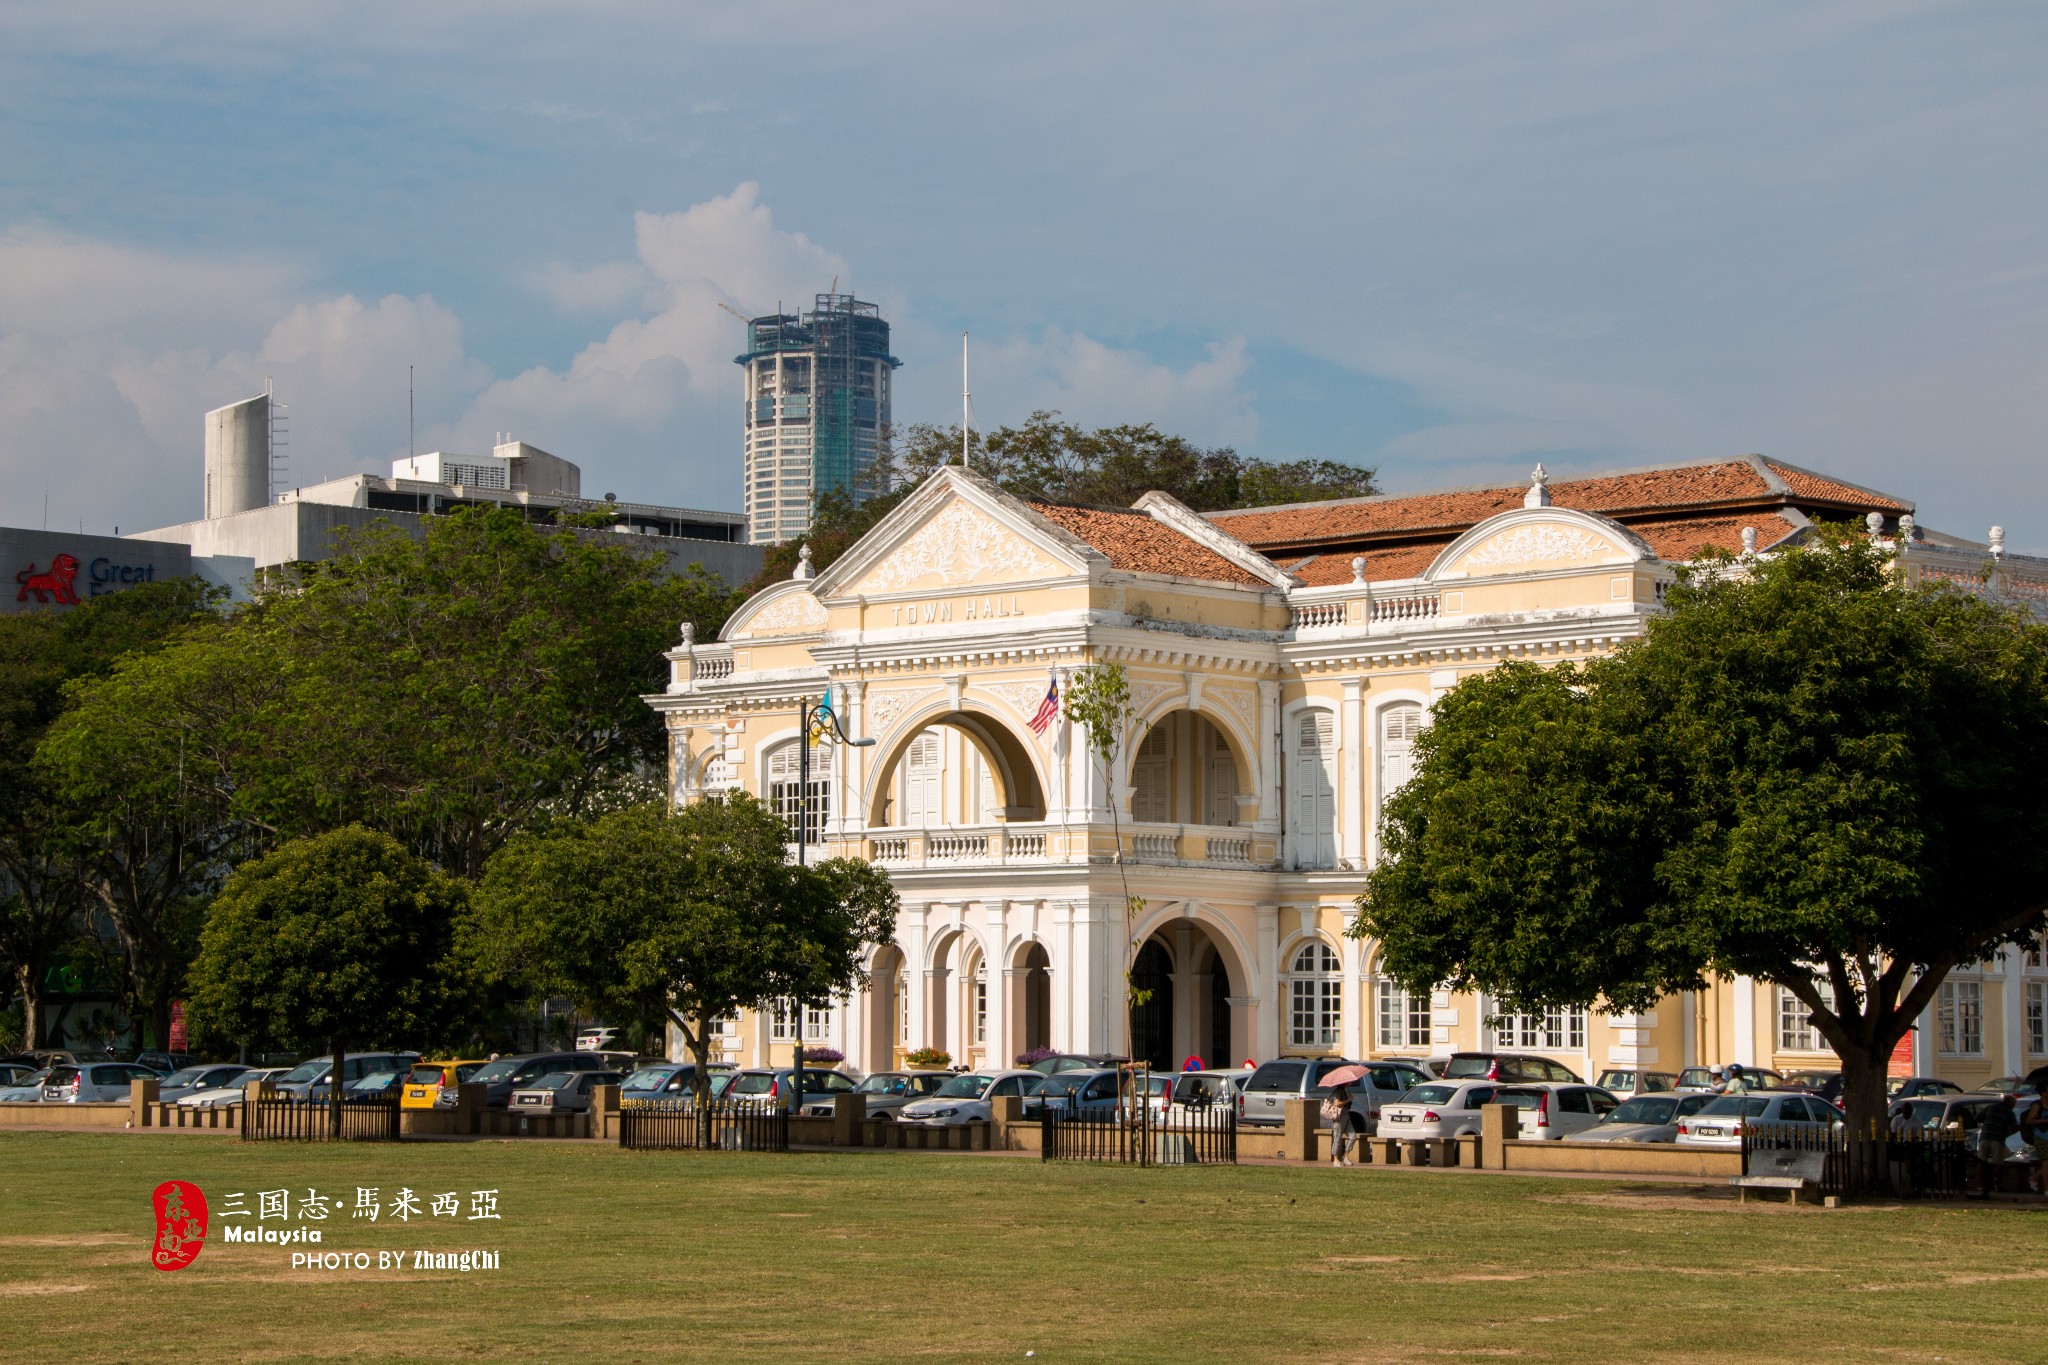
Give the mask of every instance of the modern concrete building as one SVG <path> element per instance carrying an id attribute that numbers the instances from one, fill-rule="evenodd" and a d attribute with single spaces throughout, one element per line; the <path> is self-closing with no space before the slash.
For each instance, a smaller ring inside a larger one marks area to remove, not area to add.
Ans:
<path id="1" fill-rule="evenodd" d="M 609 534 L 631 535 L 644 546 L 666 553 L 675 572 L 697 563 L 730 583 L 742 583 L 759 571 L 763 551 L 744 542 L 745 520 L 741 514 L 626 502 L 609 493 L 593 501 L 582 496 L 580 467 L 523 441 L 505 441 L 486 456 L 433 452 L 394 462 L 391 477 L 359 474 L 279 491 L 269 502 L 192 522 L 137 533 L 136 539 L 185 544 L 196 554 L 247 558 L 257 573 L 296 562 L 316 562 L 328 556 L 337 530 L 364 528 L 381 521 L 419 535 L 427 517 L 470 506 L 510 506 L 536 521 L 551 522 L 559 515 L 600 510 L 616 518 Z"/>
<path id="2" fill-rule="evenodd" d="M 857 503 L 879 491 L 877 462 L 890 417 L 892 371 L 902 363 L 889 354 L 889 327 L 876 305 L 837 293 L 816 295 L 814 309 L 801 315 L 778 313 L 750 320 L 747 351 L 735 359 L 743 367 L 744 505 L 751 544 L 764 545 L 792 539 L 808 530 L 815 495 L 826 490 L 844 491 Z"/>
<path id="3" fill-rule="evenodd" d="M 1284 1057 L 1426 1055 L 1478 1048 L 1544 1052 L 1591 1080 L 1611 1066 L 1671 1071 L 1693 1062 L 1825 1067 L 1832 1057 L 1782 990 L 1746 977 L 1627 1015 L 1560 1009 L 1515 1013 L 1482 996 L 1404 990 L 1380 970 L 1377 945 L 1348 936 L 1386 798 L 1413 775 L 1414 741 L 1449 688 L 1506 660 L 1586 660 L 1643 633 L 1680 566 L 1711 550 L 1767 555 L 1801 542 L 1817 518 L 1867 518 L 1913 577 L 1949 578 L 2048 615 L 2048 562 L 1921 533 L 1906 501 L 1752 455 L 1561 482 L 1364 499 L 1199 516 L 1158 492 L 1123 510 L 1026 503 L 957 468 L 932 478 L 821 574 L 769 587 L 736 612 L 716 642 L 682 642 L 666 692 L 648 699 L 669 725 L 674 800 L 740 787 L 776 804 L 824 855 L 863 857 L 887 869 L 902 899 L 894 938 L 869 961 L 870 986 L 857 998 L 724 1021 L 718 1040 L 730 1061 L 786 1064 L 800 1035 L 874 1071 L 930 1045 L 973 1067 L 1006 1065 L 1026 1050 L 1124 1051 L 1166 1067 Z M 1894 1065 L 1974 1081 L 2048 1062 L 2048 969 L 2037 951 L 1959 972 Z M 1065 718 L 1038 716 L 1051 685 L 1101 661 L 1125 667 L 1143 739 L 1106 770 Z M 800 785 L 798 709 L 829 690 L 849 735 L 875 747 L 819 746 Z"/>
<path id="4" fill-rule="evenodd" d="M 188 545 L 154 543 L 128 538 L 0 527 L 0 572 L 7 574 L 0 589 L 0 612 L 63 610 L 129 587 L 194 575 L 236 593 L 253 570 L 252 562 L 194 553 Z"/>
<path id="5" fill-rule="evenodd" d="M 270 501 L 270 479 L 272 451 L 271 398 L 267 393 L 207 412 L 205 419 L 204 488 L 203 513 L 209 520 L 264 506 Z"/>

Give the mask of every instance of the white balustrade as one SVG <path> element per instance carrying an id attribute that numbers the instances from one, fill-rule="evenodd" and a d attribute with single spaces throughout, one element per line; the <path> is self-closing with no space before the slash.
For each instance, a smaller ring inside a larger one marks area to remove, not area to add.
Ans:
<path id="1" fill-rule="evenodd" d="M 1343 625 L 1346 619 L 1346 604 L 1342 602 L 1331 602 L 1299 605 L 1293 609 L 1292 624 L 1297 629 Z"/>
<path id="2" fill-rule="evenodd" d="M 1369 619 L 1374 622 L 1423 620 L 1436 618 L 1439 612 L 1440 598 L 1436 593 L 1423 593 L 1372 599 Z"/>

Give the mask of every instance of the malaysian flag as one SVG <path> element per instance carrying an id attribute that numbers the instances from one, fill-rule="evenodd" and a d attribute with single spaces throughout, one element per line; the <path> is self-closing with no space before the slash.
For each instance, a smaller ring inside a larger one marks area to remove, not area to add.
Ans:
<path id="1" fill-rule="evenodd" d="M 1033 732 L 1043 737 L 1048 728 L 1058 717 L 1060 705 L 1056 678 L 1050 680 L 1047 694 L 1028 723 Z"/>

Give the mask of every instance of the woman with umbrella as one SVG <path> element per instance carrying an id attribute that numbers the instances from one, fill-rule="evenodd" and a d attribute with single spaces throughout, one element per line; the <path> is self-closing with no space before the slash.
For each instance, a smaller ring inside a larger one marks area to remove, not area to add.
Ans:
<path id="1" fill-rule="evenodd" d="M 1323 1078 L 1323 1085 L 1329 1089 L 1319 1113 L 1331 1130 L 1332 1166 L 1346 1166 L 1356 1164 L 1347 1157 L 1358 1132 L 1358 1119 L 1351 1107 L 1350 1085 L 1363 1081 L 1367 1073 L 1365 1067 L 1350 1065 L 1331 1072 Z"/>

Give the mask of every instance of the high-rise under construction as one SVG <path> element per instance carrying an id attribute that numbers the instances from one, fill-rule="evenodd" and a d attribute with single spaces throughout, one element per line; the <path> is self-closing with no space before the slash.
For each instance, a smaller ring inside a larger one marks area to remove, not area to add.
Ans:
<path id="1" fill-rule="evenodd" d="M 891 371 L 902 363 L 889 353 L 889 327 L 876 305 L 842 293 L 817 294 L 813 309 L 803 314 L 781 313 L 752 318 L 748 325 L 748 350 L 735 360 L 744 370 L 744 505 L 752 544 L 777 543 L 805 533 L 816 495 L 838 489 L 858 503 L 882 490 L 877 462 L 890 418 Z"/>

